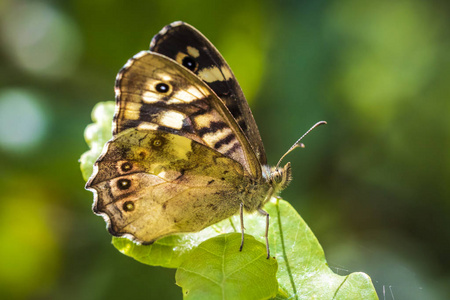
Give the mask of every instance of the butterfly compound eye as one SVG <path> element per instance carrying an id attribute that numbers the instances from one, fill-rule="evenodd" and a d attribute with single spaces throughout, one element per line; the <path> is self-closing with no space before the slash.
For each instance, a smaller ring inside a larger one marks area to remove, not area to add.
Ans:
<path id="1" fill-rule="evenodd" d="M 282 176 L 278 170 L 277 170 L 272 174 L 272 178 L 273 182 L 275 182 L 277 184 L 281 183 L 282 179 Z"/>
<path id="2" fill-rule="evenodd" d="M 196 63 L 195 59 L 190 56 L 185 56 L 182 61 L 182 65 L 192 71 L 195 71 L 196 67 L 197 67 L 197 63 Z"/>
<path id="3" fill-rule="evenodd" d="M 166 93 L 168 92 L 170 88 L 168 84 L 164 83 L 158 83 L 155 87 L 156 91 L 160 93 Z"/>

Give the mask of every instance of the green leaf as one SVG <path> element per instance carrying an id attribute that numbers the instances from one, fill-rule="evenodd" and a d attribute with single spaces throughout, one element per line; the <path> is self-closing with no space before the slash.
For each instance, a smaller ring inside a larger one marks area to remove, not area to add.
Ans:
<path id="1" fill-rule="evenodd" d="M 370 278 L 365 273 L 353 273 L 346 276 L 336 275 L 327 265 L 323 250 L 313 233 L 291 205 L 285 201 L 274 198 L 263 207 L 270 215 L 269 239 L 271 255 L 277 260 L 279 268 L 276 276 L 278 280 L 278 292 L 275 299 L 378 299 Z M 248 275 L 247 281 L 243 280 L 223 285 L 219 289 L 198 284 L 196 278 L 205 272 L 211 272 L 212 264 L 202 264 L 197 255 L 205 252 L 216 253 L 217 249 L 230 249 L 222 254 L 222 259 L 232 265 L 237 258 L 244 265 L 248 258 L 255 254 L 255 250 L 258 246 L 262 251 L 264 247 L 265 218 L 258 214 L 244 215 L 246 233 L 254 235 L 256 241 L 246 234 L 243 251 L 239 253 L 237 241 L 240 234 L 222 235 L 231 232 L 238 232 L 240 227 L 239 216 L 234 216 L 196 233 L 174 235 L 163 238 L 150 245 L 138 245 L 124 238 L 113 238 L 113 245 L 121 252 L 145 264 L 173 268 L 181 268 L 177 274 L 177 283 L 190 293 L 184 296 L 202 295 L 206 290 L 216 290 L 228 295 L 237 290 L 252 290 L 248 283 L 251 277 L 249 270 L 253 267 L 248 263 L 239 273 Z M 85 138 L 91 148 L 80 159 L 83 176 L 86 180 L 90 176 L 94 162 L 100 154 L 104 145 L 111 137 L 111 125 L 114 109 L 114 102 L 106 102 L 97 104 L 93 111 L 94 124 L 88 125 L 85 132 Z M 274 273 L 268 272 L 263 282 L 272 280 Z M 270 292 L 264 291 L 264 297 L 275 296 Z M 256 298 L 258 291 L 248 293 L 249 297 L 253 293 Z M 214 297 L 211 291 L 208 297 Z M 196 262 L 194 266 L 190 266 L 192 262 Z M 189 273 L 194 268 L 195 273 Z M 202 265 L 205 269 L 201 270 Z"/>
<path id="2" fill-rule="evenodd" d="M 269 239 L 271 254 L 278 259 L 279 269 L 277 276 L 282 294 L 288 294 L 290 299 L 378 299 L 370 278 L 365 273 L 355 273 L 345 276 L 337 275 L 328 267 L 323 250 L 311 230 L 295 210 L 288 202 L 278 199 L 273 199 L 264 208 L 270 215 L 271 222 Z M 255 230 L 260 230 L 259 238 L 262 239 L 261 223 Z"/>
<path id="3" fill-rule="evenodd" d="M 222 221 L 218 224 L 206 228 L 200 232 L 196 233 L 172 235 L 160 239 L 151 245 L 139 245 L 125 238 L 113 237 L 113 245 L 124 254 L 133 258 L 142 263 L 155 266 L 160 266 L 170 268 L 178 268 L 186 259 L 190 255 L 191 251 L 204 241 L 223 233 L 231 232 L 230 231 L 220 230 Z M 229 220 L 224 221 L 229 223 Z"/>
<path id="4" fill-rule="evenodd" d="M 255 240 L 252 236 L 245 235 L 245 243 L 246 251 L 240 252 L 241 234 L 231 233 L 218 236 L 201 243 L 179 267 L 176 274 L 176 284 L 182 287 L 184 299 L 267 299 L 276 296 L 278 284 L 275 276 L 278 266 L 275 258 L 267 259 L 265 244 Z"/>
<path id="5" fill-rule="evenodd" d="M 101 153 L 104 145 L 112 136 L 112 132 L 111 128 L 115 105 L 111 100 L 107 102 L 101 102 L 96 104 L 92 112 L 91 116 L 94 123 L 88 125 L 85 130 L 84 137 L 91 150 L 89 150 L 82 154 L 79 161 L 82 174 L 85 181 L 87 181 L 93 171 L 93 165 Z"/>

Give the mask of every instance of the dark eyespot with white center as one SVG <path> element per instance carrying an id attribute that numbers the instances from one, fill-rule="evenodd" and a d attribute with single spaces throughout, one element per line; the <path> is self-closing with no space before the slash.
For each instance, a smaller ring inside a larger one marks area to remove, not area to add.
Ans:
<path id="1" fill-rule="evenodd" d="M 158 147 L 160 147 L 162 145 L 162 141 L 159 139 L 154 139 L 153 142 L 153 146 Z"/>
<path id="2" fill-rule="evenodd" d="M 121 169 L 123 172 L 127 172 L 131 170 L 132 168 L 132 164 L 129 162 L 125 162 L 121 165 Z"/>
<path id="3" fill-rule="evenodd" d="M 160 83 L 156 84 L 155 88 L 157 92 L 162 93 L 168 93 L 170 89 L 170 86 L 168 84 L 164 83 Z"/>
<path id="4" fill-rule="evenodd" d="M 124 190 L 129 189 L 131 185 L 131 181 L 128 179 L 121 179 L 117 181 L 117 186 L 120 190 Z"/>
<path id="5" fill-rule="evenodd" d="M 127 212 L 133 211 L 135 208 L 135 206 L 133 202 L 131 201 L 126 201 L 123 205 L 123 210 Z"/>
<path id="6" fill-rule="evenodd" d="M 183 58 L 182 63 L 183 66 L 194 72 L 197 68 L 197 63 L 194 58 L 191 57 L 191 56 L 187 56 Z"/>

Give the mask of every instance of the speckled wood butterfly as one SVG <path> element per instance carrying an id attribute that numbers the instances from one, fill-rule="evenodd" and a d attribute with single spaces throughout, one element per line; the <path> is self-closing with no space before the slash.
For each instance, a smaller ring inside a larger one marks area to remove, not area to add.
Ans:
<path id="1" fill-rule="evenodd" d="M 195 232 L 240 212 L 243 244 L 243 210 L 250 212 L 257 211 L 267 217 L 266 242 L 269 216 L 263 209 L 265 203 L 288 185 L 291 180 L 291 168 L 288 162 L 283 168 L 266 166 L 266 156 L 257 126 L 241 89 L 231 70 L 216 48 L 196 29 L 184 22 L 175 22 L 165 27 L 151 40 L 150 51 L 142 51 L 129 60 L 117 75 L 115 87 L 116 107 L 113 124 L 113 137 L 104 147 L 103 152 L 95 164 L 93 174 L 85 186 L 95 194 L 93 209 L 96 214 L 103 216 L 112 235 L 126 237 L 143 244 L 150 244 L 162 237 L 172 234 L 186 232 Z M 298 140 L 290 150 L 301 145 Z"/>

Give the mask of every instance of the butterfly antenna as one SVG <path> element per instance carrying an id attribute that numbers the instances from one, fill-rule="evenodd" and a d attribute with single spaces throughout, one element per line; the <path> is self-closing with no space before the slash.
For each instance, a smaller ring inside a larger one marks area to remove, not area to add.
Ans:
<path id="1" fill-rule="evenodd" d="M 287 154 L 288 154 L 296 148 L 298 147 L 303 148 L 306 146 L 302 143 L 299 142 L 309 133 L 314 129 L 319 126 L 328 123 L 325 121 L 320 121 L 315 124 L 298 139 L 291 147 L 280 159 L 276 166 L 276 168 L 278 168 L 281 162 Z"/>

